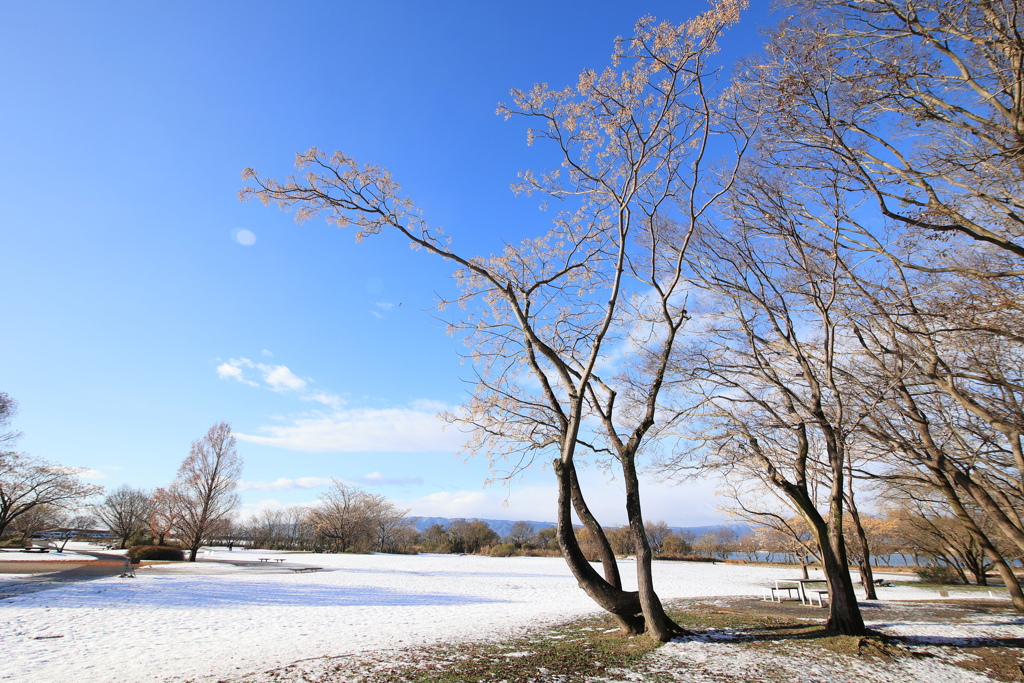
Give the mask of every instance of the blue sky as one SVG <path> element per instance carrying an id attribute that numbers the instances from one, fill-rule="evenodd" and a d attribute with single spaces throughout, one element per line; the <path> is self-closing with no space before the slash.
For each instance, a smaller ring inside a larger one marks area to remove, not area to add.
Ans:
<path id="1" fill-rule="evenodd" d="M 21 450 L 59 462 L 91 469 L 94 483 L 154 487 L 171 481 L 192 440 L 223 419 L 234 425 L 245 467 L 242 497 L 247 509 L 312 501 L 328 479 L 338 477 L 396 499 L 415 514 L 546 520 L 555 517 L 552 473 L 533 471 L 511 489 L 482 488 L 487 462 L 456 458 L 459 434 L 441 430 L 434 414 L 464 400 L 469 369 L 460 363 L 461 346 L 431 315 L 435 292 L 451 291 L 448 266 L 386 234 L 356 245 L 352 233 L 314 221 L 299 226 L 283 211 L 237 201 L 241 169 L 251 165 L 270 177 L 288 174 L 296 152 L 314 146 L 387 166 L 434 225 L 443 225 L 464 253 L 490 253 L 504 241 L 544 233 L 551 216 L 508 189 L 519 169 L 549 167 L 551 158 L 525 144 L 525 127 L 493 113 L 512 87 L 571 84 L 582 69 L 605 67 L 616 35 L 628 35 L 642 13 L 680 22 L 707 8 L 706 2 L 354 2 L 0 3 L 0 125 L 0 276 L 4 292 L 0 357 L 0 388 L 20 401 Z M 649 484 L 646 516 L 676 525 L 709 524 L 719 519 L 710 485 L 671 487 Z M 591 471 L 585 479 L 602 522 L 624 522 L 619 484 Z M 756 48 L 768 15 L 759 4 L 727 38 L 722 63 Z"/>

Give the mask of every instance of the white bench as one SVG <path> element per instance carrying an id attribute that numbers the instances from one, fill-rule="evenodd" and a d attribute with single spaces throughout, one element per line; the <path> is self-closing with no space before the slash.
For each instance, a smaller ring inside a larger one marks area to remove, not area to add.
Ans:
<path id="1" fill-rule="evenodd" d="M 762 600 L 765 601 L 782 602 L 782 595 L 784 591 L 787 599 L 800 599 L 799 586 L 776 586 L 774 587 L 767 587 L 763 588 Z M 794 590 L 797 593 L 794 595 Z"/>
<path id="2" fill-rule="evenodd" d="M 828 598 L 829 593 L 828 590 L 813 590 L 815 591 L 810 591 L 809 600 L 808 599 L 809 604 L 813 604 L 814 600 L 817 600 L 818 606 L 822 609 L 824 606 L 823 601 Z"/>

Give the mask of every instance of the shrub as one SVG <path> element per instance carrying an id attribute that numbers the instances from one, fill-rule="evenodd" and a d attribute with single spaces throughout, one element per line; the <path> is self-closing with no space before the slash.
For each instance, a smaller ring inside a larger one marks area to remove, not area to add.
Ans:
<path id="1" fill-rule="evenodd" d="M 143 545 L 141 546 L 135 546 L 129 549 L 127 555 L 129 558 L 141 560 L 159 560 L 180 561 L 184 560 L 184 552 L 179 548 L 164 546 Z"/>
<path id="2" fill-rule="evenodd" d="M 513 555 L 516 551 L 516 546 L 512 543 L 501 543 L 491 547 L 489 554 L 492 557 L 508 557 Z"/>
<path id="3" fill-rule="evenodd" d="M 923 583 L 938 584 L 948 585 L 961 583 L 960 578 L 955 569 L 947 565 L 919 567 L 915 572 Z"/>

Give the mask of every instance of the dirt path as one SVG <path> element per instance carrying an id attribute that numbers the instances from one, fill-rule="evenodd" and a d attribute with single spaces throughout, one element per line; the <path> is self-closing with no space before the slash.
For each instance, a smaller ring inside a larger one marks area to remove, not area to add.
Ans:
<path id="1" fill-rule="evenodd" d="M 66 584 L 119 575 L 123 572 L 124 560 L 122 556 L 99 552 L 87 551 L 76 551 L 96 558 L 95 560 L 79 563 L 72 561 L 50 560 L 8 562 L 4 563 L 7 573 L 32 574 L 28 577 L 13 577 L 5 578 L 0 572 L 0 601 L 12 597 L 55 588 Z"/>

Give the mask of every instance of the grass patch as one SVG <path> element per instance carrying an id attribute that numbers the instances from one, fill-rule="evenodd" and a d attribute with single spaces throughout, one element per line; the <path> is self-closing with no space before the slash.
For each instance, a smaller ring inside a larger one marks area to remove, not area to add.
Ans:
<path id="1" fill-rule="evenodd" d="M 839 635 L 824 628 L 826 612 L 794 603 L 763 602 L 755 598 L 689 599 L 666 603 L 666 611 L 680 625 L 696 635 L 659 653 L 660 644 L 643 635 L 632 637 L 622 635 L 611 617 L 597 616 L 536 629 L 516 638 L 500 641 L 463 642 L 393 651 L 319 658 L 309 665 L 297 664 L 232 680 L 236 683 L 536 683 L 577 683 L 628 680 L 668 683 L 680 681 L 789 683 L 801 672 L 809 672 L 813 680 L 891 681 L 902 660 L 916 659 L 940 677 L 957 667 L 1008 682 L 1024 681 L 1019 642 L 938 643 L 925 648 L 905 639 L 874 633 L 861 637 Z M 955 623 L 987 618 L 988 609 L 935 603 L 939 612 L 933 614 L 926 605 L 902 605 L 872 608 L 880 617 L 886 608 L 906 611 L 892 616 L 900 621 L 932 623 L 937 617 Z"/>
<path id="2" fill-rule="evenodd" d="M 455 683 L 523 683 L 541 680 L 580 681 L 587 677 L 600 676 L 612 669 L 628 669 L 660 645 L 646 636 L 627 637 L 621 634 L 611 618 L 595 617 L 570 622 L 556 627 L 536 631 L 518 638 L 499 643 L 492 642 L 470 643 L 419 649 L 406 653 L 397 653 L 389 662 L 379 662 L 361 672 L 357 677 L 344 679 L 366 683 L 421 683 L 432 682 Z M 341 674 L 348 666 L 340 662 L 336 670 Z"/>

